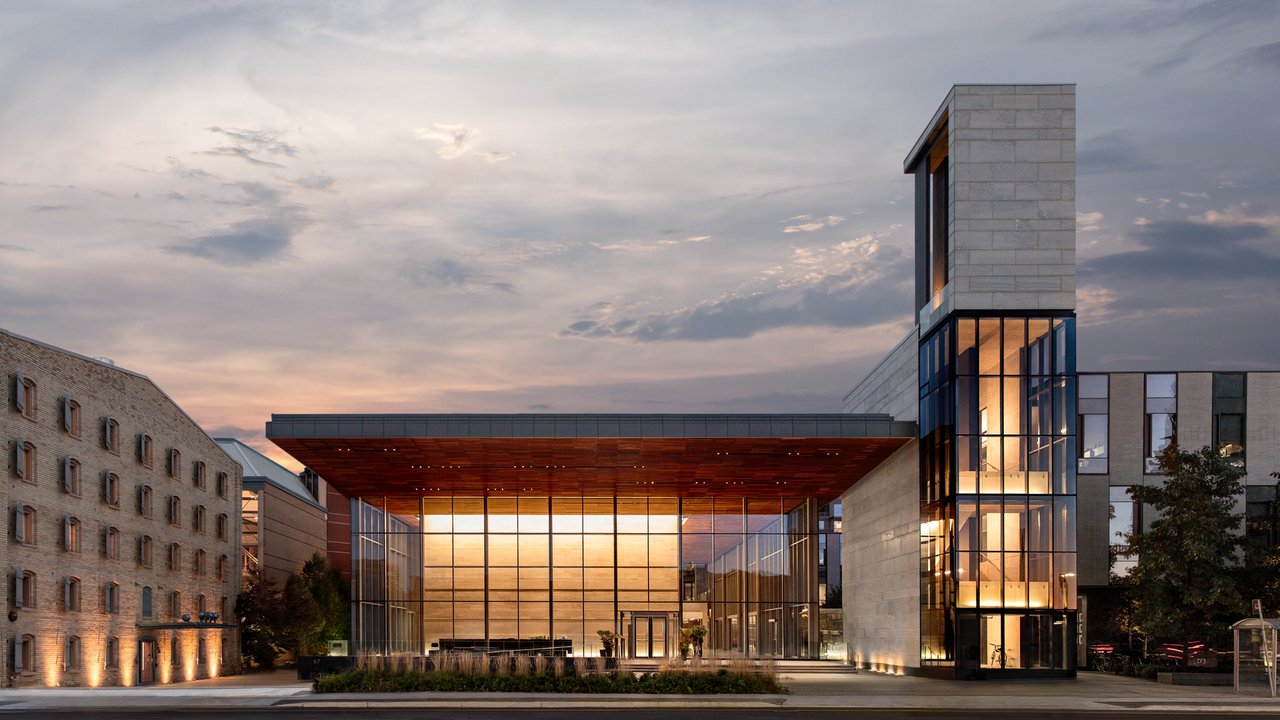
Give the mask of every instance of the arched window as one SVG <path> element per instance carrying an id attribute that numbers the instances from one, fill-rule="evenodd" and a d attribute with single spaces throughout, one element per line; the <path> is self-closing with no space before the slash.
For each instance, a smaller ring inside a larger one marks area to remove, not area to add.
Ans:
<path id="1" fill-rule="evenodd" d="M 103 543 L 102 548 L 104 557 L 110 559 L 119 559 L 119 530 L 113 526 L 107 526 L 103 532 Z"/>
<path id="2" fill-rule="evenodd" d="M 202 549 L 197 549 L 194 554 L 193 565 L 193 571 L 196 576 L 203 577 L 206 573 L 206 552 Z"/>
<path id="3" fill-rule="evenodd" d="M 170 495 L 168 502 L 168 520 L 170 524 L 176 527 L 181 527 L 181 499 L 176 495 Z"/>
<path id="4" fill-rule="evenodd" d="M 64 660 L 63 667 L 64 671 L 73 672 L 81 670 L 82 666 L 82 655 L 81 638 L 76 635 L 69 635 L 66 639 L 64 653 Z"/>
<path id="5" fill-rule="evenodd" d="M 65 494 L 79 497 L 81 493 L 81 465 L 76 457 L 68 456 L 63 459 L 63 467 L 62 488 Z"/>
<path id="6" fill-rule="evenodd" d="M 144 433 L 138 434 L 138 443 L 137 460 L 144 466 L 150 468 L 153 464 L 153 442 L 151 436 Z"/>
<path id="7" fill-rule="evenodd" d="M 138 564 L 143 567 L 151 567 L 152 563 L 153 541 L 150 535 L 144 535 L 139 538 L 138 545 Z"/>
<path id="8" fill-rule="evenodd" d="M 153 596 L 152 589 L 148 586 L 143 586 L 141 596 L 141 615 L 145 618 L 150 618 L 153 614 Z"/>
<path id="9" fill-rule="evenodd" d="M 36 639 L 34 635 L 24 634 L 15 638 L 13 669 L 14 673 L 31 674 L 36 672 Z"/>
<path id="10" fill-rule="evenodd" d="M 104 602 L 104 612 L 111 614 L 119 614 L 119 584 L 113 581 L 108 581 L 104 586 L 104 592 L 103 596 Z"/>
<path id="11" fill-rule="evenodd" d="M 181 469 L 181 452 L 175 448 L 171 448 L 168 452 L 168 472 L 171 478 L 176 479 L 180 479 Z"/>
<path id="12" fill-rule="evenodd" d="M 120 433 L 119 428 L 119 423 L 112 418 L 108 417 L 103 420 L 103 447 L 113 454 L 119 454 L 119 437 Z"/>
<path id="13" fill-rule="evenodd" d="M 229 561 L 227 555 L 220 555 L 217 561 L 216 572 L 217 579 L 224 582 L 227 578 L 227 573 Z"/>
<path id="14" fill-rule="evenodd" d="M 37 595 L 36 576 L 33 571 L 17 568 L 14 572 L 13 602 L 15 607 L 24 608 L 32 608 L 36 607 Z"/>
<path id="15" fill-rule="evenodd" d="M 81 427 L 81 411 L 79 403 L 69 397 L 62 397 L 62 416 L 61 418 L 63 430 L 71 436 L 76 438 L 80 437 Z"/>
<path id="16" fill-rule="evenodd" d="M 14 539 L 21 544 L 32 546 L 36 545 L 37 521 L 37 513 L 35 508 L 20 501 L 15 504 L 14 521 Z"/>
<path id="17" fill-rule="evenodd" d="M 223 540 L 227 539 L 228 531 L 228 515 L 224 513 L 220 513 L 217 517 L 216 522 L 216 535 L 219 540 Z"/>
<path id="18" fill-rule="evenodd" d="M 80 552 L 81 548 L 81 535 L 82 525 L 80 520 L 76 517 L 68 515 L 64 516 L 63 531 L 63 548 L 68 552 Z"/>
<path id="19" fill-rule="evenodd" d="M 176 590 L 169 593 L 169 615 L 173 618 L 179 618 L 181 615 L 181 592 Z"/>
<path id="20" fill-rule="evenodd" d="M 226 472 L 219 472 L 216 476 L 216 490 L 218 497 L 225 499 L 227 497 L 228 487 L 228 477 Z"/>
<path id="21" fill-rule="evenodd" d="M 81 610 L 81 582 L 79 578 L 74 576 L 64 578 L 63 609 L 68 612 L 77 612 Z"/>
<path id="22" fill-rule="evenodd" d="M 120 656 L 120 638 L 113 636 L 107 638 L 104 656 L 105 666 L 108 669 L 115 669 L 119 667 Z"/>
<path id="23" fill-rule="evenodd" d="M 105 504 L 111 507 L 118 507 L 119 503 L 119 492 L 120 480 L 118 475 L 110 470 L 103 473 L 102 490 L 102 499 Z"/>
<path id="24" fill-rule="evenodd" d="M 36 446 L 29 441 L 19 438 L 15 443 L 14 466 L 15 476 L 27 482 L 33 484 L 37 482 L 37 453 Z"/>
<path id="25" fill-rule="evenodd" d="M 37 411 L 36 392 L 37 387 L 35 381 L 19 372 L 15 375 L 14 392 L 14 407 L 26 418 L 35 420 Z"/>
<path id="26" fill-rule="evenodd" d="M 153 516 L 153 493 L 152 488 L 148 485 L 143 484 L 138 487 L 138 511 L 141 516 L 149 518 Z"/>
<path id="27" fill-rule="evenodd" d="M 205 533 L 206 510 L 203 505 L 197 505 L 193 510 L 193 531 L 201 534 Z"/>
<path id="28" fill-rule="evenodd" d="M 206 466 L 204 462 L 200 461 L 196 461 L 194 464 L 193 483 L 197 488 L 204 489 L 206 486 Z"/>

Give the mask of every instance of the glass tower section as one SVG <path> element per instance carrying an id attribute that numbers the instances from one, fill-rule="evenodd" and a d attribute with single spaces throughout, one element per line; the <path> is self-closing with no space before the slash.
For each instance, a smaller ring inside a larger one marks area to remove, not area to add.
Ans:
<path id="1" fill-rule="evenodd" d="M 818 501 L 809 498 L 539 497 L 363 497 L 353 500 L 354 650 L 366 654 L 425 654 L 454 650 L 600 655 L 602 630 L 619 635 L 615 653 L 627 657 L 661 657 L 677 654 L 681 629 L 700 624 L 707 628 L 703 653 L 805 658 L 818 657 Z"/>
<path id="2" fill-rule="evenodd" d="M 921 656 L 924 666 L 954 666 L 959 677 L 982 670 L 1069 670 L 1074 665 L 1076 621 L 1076 493 L 1074 319 L 1069 316 L 1025 316 L 950 317 L 920 342 L 921 534 Z"/>

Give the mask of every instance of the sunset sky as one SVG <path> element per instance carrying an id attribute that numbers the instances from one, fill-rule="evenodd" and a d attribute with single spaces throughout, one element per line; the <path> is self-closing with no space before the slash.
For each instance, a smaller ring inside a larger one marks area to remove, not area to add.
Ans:
<path id="1" fill-rule="evenodd" d="M 1016 2 L 513 2 L 507 3 L 13 2 L 0 9 L 0 327 L 148 374 L 215 436 L 237 436 L 266 450 L 262 426 L 272 412 L 659 412 L 839 411 L 841 397 L 907 330 L 912 316 L 910 182 L 901 161 L 953 82 L 1077 82 L 1080 356 L 1082 369 L 1275 369 L 1280 367 L 1280 144 L 1280 2 Z"/>

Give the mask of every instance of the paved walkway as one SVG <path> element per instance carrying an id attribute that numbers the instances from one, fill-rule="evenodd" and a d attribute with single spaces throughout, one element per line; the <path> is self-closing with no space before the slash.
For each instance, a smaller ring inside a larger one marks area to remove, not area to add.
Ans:
<path id="1" fill-rule="evenodd" d="M 734 708 L 942 710 L 960 707 L 972 710 L 1021 711 L 1030 714 L 1060 710 L 1131 710 L 1159 714 L 1175 712 L 1237 712 L 1253 717 L 1280 715 L 1280 701 L 1269 698 L 1262 686 L 1237 696 L 1230 688 L 1173 686 L 1097 673 L 1081 673 L 1077 680 L 959 682 L 863 673 L 808 673 L 779 676 L 792 692 L 777 696 L 570 695 L 492 693 L 315 694 L 290 671 L 276 671 L 141 688 L 62 688 L 0 691 L 0 713 L 35 710 L 150 709 L 178 706 L 189 708 L 264 708 L 273 706 L 299 708 L 476 708 L 611 709 L 634 708 Z"/>

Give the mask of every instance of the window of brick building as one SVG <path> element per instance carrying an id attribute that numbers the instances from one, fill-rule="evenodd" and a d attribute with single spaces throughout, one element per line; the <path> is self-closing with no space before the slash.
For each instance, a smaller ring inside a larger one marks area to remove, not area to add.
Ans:
<path id="1" fill-rule="evenodd" d="M 148 586 L 143 586 L 141 594 L 141 614 L 143 618 L 151 618 L 153 615 L 153 595 L 152 588 Z"/>
<path id="2" fill-rule="evenodd" d="M 139 486 L 138 491 L 138 511 L 140 515 L 147 518 L 151 518 L 153 514 L 153 498 L 154 494 L 152 488 L 148 485 L 144 484 Z"/>
<path id="3" fill-rule="evenodd" d="M 111 471 L 104 471 L 102 478 L 102 499 L 105 504 L 111 507 L 118 507 L 119 503 L 119 490 L 120 480 L 118 475 Z"/>
<path id="4" fill-rule="evenodd" d="M 202 489 L 206 488 L 206 479 L 207 471 L 205 463 L 201 461 L 194 462 L 193 483 L 195 487 Z"/>
<path id="5" fill-rule="evenodd" d="M 102 551 L 103 557 L 110 559 L 119 559 L 119 530 L 113 526 L 109 526 L 104 529 L 102 536 Z"/>
<path id="6" fill-rule="evenodd" d="M 149 468 L 153 466 L 153 439 L 147 434 L 143 433 L 138 435 L 137 458 L 142 465 Z"/>
<path id="7" fill-rule="evenodd" d="M 216 576 L 219 581 L 225 581 L 227 578 L 227 573 L 229 562 L 227 555 L 220 555 L 217 562 L 216 569 Z"/>
<path id="8" fill-rule="evenodd" d="M 32 420 L 36 419 L 37 404 L 36 389 L 36 382 L 19 371 L 14 378 L 14 408 L 27 418 Z"/>
<path id="9" fill-rule="evenodd" d="M 219 540 L 223 540 L 227 539 L 228 534 L 229 520 L 228 515 L 224 513 L 220 513 L 217 517 L 216 522 L 216 535 Z"/>
<path id="10" fill-rule="evenodd" d="M 192 526 L 193 532 L 203 534 L 206 527 L 206 508 L 202 505 L 197 505 L 193 510 L 193 522 Z"/>
<path id="11" fill-rule="evenodd" d="M 181 469 L 181 452 L 175 448 L 171 448 L 168 452 L 167 469 L 169 476 L 173 479 L 180 479 Z"/>
<path id="12" fill-rule="evenodd" d="M 120 451 L 119 444 L 119 438 L 120 434 L 119 423 L 114 419 L 110 417 L 103 418 L 103 447 L 112 453 L 118 455 Z"/>
<path id="13" fill-rule="evenodd" d="M 37 447 L 31 442 L 20 438 L 15 441 L 14 452 L 14 472 L 17 477 L 29 483 L 37 483 Z"/>
<path id="14" fill-rule="evenodd" d="M 63 520 L 63 547 L 65 551 L 77 553 L 81 551 L 81 542 L 82 524 L 78 517 L 66 515 Z"/>
<path id="15" fill-rule="evenodd" d="M 143 535 L 138 540 L 138 564 L 143 567 L 151 567 L 152 563 L 153 541 L 150 535 Z"/>
<path id="16" fill-rule="evenodd" d="M 110 614 L 119 614 L 119 584 L 113 581 L 109 581 L 103 585 L 103 612 Z"/>
<path id="17" fill-rule="evenodd" d="M 62 488 L 64 493 L 77 497 L 81 496 L 81 464 L 78 459 L 72 456 L 68 456 L 63 459 L 62 468 Z"/>
<path id="18" fill-rule="evenodd" d="M 14 540 L 22 545 L 35 546 L 37 538 L 37 514 L 36 509 L 20 501 L 15 504 L 14 515 Z"/>
<path id="19" fill-rule="evenodd" d="M 181 547 L 179 543 L 171 543 L 168 548 L 168 557 L 167 562 L 168 570 L 173 571 L 179 571 L 181 564 Z"/>
<path id="20" fill-rule="evenodd" d="M 181 499 L 175 495 L 170 495 L 168 501 L 167 520 L 172 525 L 176 527 L 181 527 Z"/>
<path id="21" fill-rule="evenodd" d="M 80 438 L 81 428 L 81 409 L 79 403 L 69 397 L 63 397 L 61 403 L 61 421 L 63 430 L 69 435 L 76 438 Z"/>
<path id="22" fill-rule="evenodd" d="M 13 577 L 13 603 L 15 607 L 24 608 L 35 608 L 37 599 L 37 578 L 33 571 L 16 568 Z"/>
<path id="23" fill-rule="evenodd" d="M 81 610 L 81 580 L 77 577 L 72 576 L 64 578 L 63 589 L 63 610 L 69 612 L 77 612 Z"/>
<path id="24" fill-rule="evenodd" d="M 226 499 L 228 495 L 228 475 L 223 472 L 216 473 L 216 490 L 218 497 Z"/>
<path id="25" fill-rule="evenodd" d="M 197 549 L 194 554 L 193 559 L 193 573 L 197 576 L 203 577 L 206 573 L 207 567 L 206 563 L 207 555 L 204 549 Z"/>
<path id="26" fill-rule="evenodd" d="M 180 618 L 181 614 L 181 593 L 178 591 L 171 591 L 168 598 L 169 606 L 169 615 L 173 618 Z"/>
<path id="27" fill-rule="evenodd" d="M 120 661 L 120 638 L 113 636 L 108 638 L 107 637 L 104 655 L 104 664 L 106 669 L 118 669 Z"/>
<path id="28" fill-rule="evenodd" d="M 36 670 L 36 639 L 34 635 L 24 634 L 14 639 L 15 645 L 13 663 L 13 672 L 20 674 L 34 674 Z"/>
<path id="29" fill-rule="evenodd" d="M 82 645 L 81 638 L 76 635 L 68 635 L 65 642 L 63 669 L 68 672 L 76 672 L 81 670 L 82 666 Z"/>

